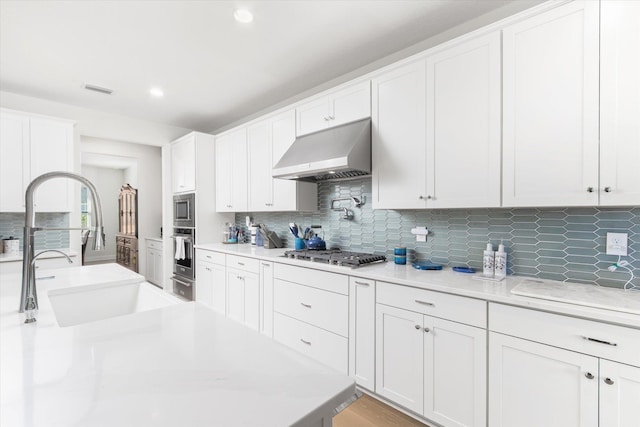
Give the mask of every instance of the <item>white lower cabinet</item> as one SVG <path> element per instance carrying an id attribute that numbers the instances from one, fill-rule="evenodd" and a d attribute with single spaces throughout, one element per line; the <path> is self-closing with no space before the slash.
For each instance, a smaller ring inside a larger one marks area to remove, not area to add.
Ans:
<path id="1" fill-rule="evenodd" d="M 163 244 L 159 241 L 147 239 L 146 244 L 146 269 L 145 276 L 146 280 L 162 287 L 163 285 Z"/>
<path id="2" fill-rule="evenodd" d="M 273 272 L 274 268 L 272 262 L 260 261 L 260 272 L 259 276 L 260 284 L 260 331 L 264 334 L 270 337 L 273 337 L 273 306 L 274 284 Z"/>
<path id="3" fill-rule="evenodd" d="M 349 372 L 349 285 L 347 276 L 338 274 L 280 264 L 274 264 L 273 323 L 273 337 L 280 342 L 346 374 Z"/>
<path id="4" fill-rule="evenodd" d="M 259 304 L 260 300 L 259 295 L 259 285 L 258 274 L 232 269 L 227 269 L 227 300 L 226 311 L 227 317 L 231 318 L 245 324 L 255 330 L 259 330 Z"/>
<path id="5" fill-rule="evenodd" d="M 491 303 L 489 311 L 490 326 L 489 345 L 489 425 L 493 427 L 521 426 L 582 427 L 637 427 L 640 416 L 640 330 L 548 313 Z"/>
<path id="6" fill-rule="evenodd" d="M 358 385 L 372 391 L 375 389 L 375 281 L 356 277 L 349 277 L 349 376 L 356 380 Z"/>
<path id="7" fill-rule="evenodd" d="M 196 260 L 196 301 L 200 302 L 212 308 L 216 311 L 222 314 L 226 314 L 226 278 L 225 255 L 217 252 L 198 250 Z"/>
<path id="8" fill-rule="evenodd" d="M 486 302 L 385 283 L 377 283 L 376 308 L 376 371 L 375 392 L 422 416 L 445 426 L 486 426 L 486 330 L 482 319 L 486 317 Z M 464 307 L 465 318 L 478 326 L 473 326 L 425 314 L 432 313 L 455 319 L 460 313 L 460 307 Z M 406 309 L 415 307 L 415 311 Z"/>

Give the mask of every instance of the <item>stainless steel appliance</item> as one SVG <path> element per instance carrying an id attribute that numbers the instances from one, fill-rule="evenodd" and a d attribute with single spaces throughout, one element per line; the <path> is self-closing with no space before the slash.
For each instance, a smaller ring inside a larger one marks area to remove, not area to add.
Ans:
<path id="1" fill-rule="evenodd" d="M 188 193 L 186 194 L 174 195 L 173 202 L 174 227 L 195 227 L 195 193 Z"/>
<path id="2" fill-rule="evenodd" d="M 369 264 L 382 262 L 386 262 L 386 256 L 382 255 L 343 251 L 339 249 L 332 249 L 328 250 L 294 250 L 286 251 L 283 256 L 289 258 L 323 263 L 354 268 Z"/>
<path id="3" fill-rule="evenodd" d="M 196 236 L 194 228 L 175 228 L 172 237 L 174 244 L 173 243 L 174 264 L 172 282 L 173 280 L 173 292 L 189 300 L 193 300 L 195 284 L 195 252 L 194 248 Z"/>

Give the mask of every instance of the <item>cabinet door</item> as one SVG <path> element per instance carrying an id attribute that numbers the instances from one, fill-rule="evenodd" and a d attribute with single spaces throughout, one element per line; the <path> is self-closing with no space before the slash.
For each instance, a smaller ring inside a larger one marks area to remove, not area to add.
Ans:
<path id="1" fill-rule="evenodd" d="M 164 288 L 163 271 L 163 254 L 161 250 L 155 250 L 154 253 L 154 272 L 155 284 L 159 285 Z"/>
<path id="2" fill-rule="evenodd" d="M 24 195 L 29 178 L 28 173 L 24 169 L 28 146 L 29 121 L 27 117 L 12 114 L 2 111 L 0 114 L 0 212 L 24 212 Z"/>
<path id="3" fill-rule="evenodd" d="M 153 283 L 157 283 L 155 261 L 156 263 L 156 251 L 147 247 L 146 252 L 146 268 L 145 275 L 146 280 Z"/>
<path id="4" fill-rule="evenodd" d="M 371 390 L 375 390 L 375 281 L 362 278 L 350 277 L 349 282 L 349 376 L 355 379 L 358 385 Z"/>
<path id="5" fill-rule="evenodd" d="M 426 204 L 426 153 L 425 128 L 426 124 L 425 61 L 421 60 L 372 79 L 372 196 L 374 209 L 403 209 L 424 208 Z"/>
<path id="6" fill-rule="evenodd" d="M 297 122 L 296 135 L 299 136 L 327 128 L 329 125 L 328 97 L 325 96 L 311 101 L 297 107 L 296 112 Z"/>
<path id="7" fill-rule="evenodd" d="M 212 276 L 212 308 L 219 313 L 226 315 L 226 284 L 227 278 L 226 269 L 223 265 L 211 264 Z"/>
<path id="8" fill-rule="evenodd" d="M 273 337 L 273 318 L 274 304 L 273 306 L 274 289 L 273 263 L 262 261 L 260 263 L 260 274 L 259 278 L 260 282 L 260 331 L 264 334 L 270 337 Z"/>
<path id="9" fill-rule="evenodd" d="M 192 135 L 184 139 L 173 144 L 171 148 L 171 159 L 172 189 L 173 193 L 178 193 L 190 191 L 195 191 L 195 167 L 196 163 L 195 136 Z"/>
<path id="10" fill-rule="evenodd" d="M 640 367 L 636 367 L 600 359 L 600 426 L 613 427 L 636 427 L 640 420 Z"/>
<path id="11" fill-rule="evenodd" d="M 246 129 L 243 128 L 232 133 L 219 137 L 216 141 L 215 159 L 216 169 L 216 212 L 228 212 L 247 211 L 248 204 L 247 189 L 248 184 L 247 179 L 247 152 Z"/>
<path id="12" fill-rule="evenodd" d="M 273 179 L 271 175 L 272 167 L 271 160 L 271 141 L 269 129 L 269 121 L 266 120 L 247 128 L 248 166 L 248 197 L 248 206 L 249 211 L 265 211 L 270 209 L 273 204 Z"/>
<path id="13" fill-rule="evenodd" d="M 426 126 L 427 162 L 427 207 L 440 208 L 473 207 L 500 207 L 501 175 L 501 59 L 500 32 L 495 32 L 488 35 L 468 41 L 432 55 L 426 58 L 427 98 L 427 122 Z"/>
<path id="14" fill-rule="evenodd" d="M 610 0 L 601 2 L 601 33 L 600 70 L 601 74 L 600 87 L 600 204 L 605 205 L 640 205 L 640 117 L 640 1 L 614 1 Z"/>
<path id="15" fill-rule="evenodd" d="M 226 316 L 237 321 L 244 323 L 244 315 L 245 317 L 244 308 L 244 293 L 245 289 L 244 285 L 244 281 L 239 272 L 232 270 L 227 270 L 226 291 Z"/>
<path id="16" fill-rule="evenodd" d="M 196 266 L 196 274 L 197 280 L 195 290 L 196 291 L 195 300 L 209 307 L 213 307 L 213 275 L 212 264 L 202 261 L 197 261 Z"/>
<path id="17" fill-rule="evenodd" d="M 433 317 L 426 316 L 423 324 L 424 338 L 424 416 L 443 425 L 450 426 L 486 426 L 486 330 Z"/>
<path id="18" fill-rule="evenodd" d="M 489 333 L 489 426 L 494 427 L 598 427 L 598 359 L 587 355 L 495 333 Z"/>
<path id="19" fill-rule="evenodd" d="M 248 326 L 255 330 L 260 330 L 260 284 L 258 274 L 242 273 L 241 276 L 244 283 L 245 290 L 244 293 L 244 312 L 245 314 L 244 323 Z"/>
<path id="20" fill-rule="evenodd" d="M 346 123 L 365 118 L 371 116 L 371 96 L 370 81 L 366 81 L 343 89 L 329 96 L 329 126 L 337 126 Z"/>
<path id="21" fill-rule="evenodd" d="M 376 369 L 375 392 L 419 414 L 423 414 L 423 380 L 424 376 L 423 353 L 423 315 L 417 313 L 380 304 L 376 304 Z"/>
<path id="22" fill-rule="evenodd" d="M 30 125 L 30 172 L 31 180 L 45 173 L 55 171 L 73 171 L 73 125 L 67 122 L 61 122 L 54 120 L 39 118 L 30 118 Z M 38 188 L 34 199 L 37 212 L 68 212 L 73 210 L 72 203 L 73 182 L 67 179 L 54 179 L 41 184 Z"/>
<path id="23" fill-rule="evenodd" d="M 599 1 L 575 1 L 505 28 L 503 34 L 503 206 L 569 206 L 598 204 L 599 37 Z"/>

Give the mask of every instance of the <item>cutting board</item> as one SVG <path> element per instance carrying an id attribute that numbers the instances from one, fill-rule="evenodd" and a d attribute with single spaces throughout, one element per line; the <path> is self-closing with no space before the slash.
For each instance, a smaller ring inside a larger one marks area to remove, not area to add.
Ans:
<path id="1" fill-rule="evenodd" d="M 640 315 L 640 291 L 610 288 L 593 285 L 559 282 L 541 281 L 533 279 L 527 279 L 512 289 L 511 294 L 561 302 Z"/>

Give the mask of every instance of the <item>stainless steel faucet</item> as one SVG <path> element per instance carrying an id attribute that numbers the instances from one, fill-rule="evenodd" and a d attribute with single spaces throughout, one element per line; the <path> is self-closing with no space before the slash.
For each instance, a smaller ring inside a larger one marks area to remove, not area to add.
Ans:
<path id="1" fill-rule="evenodd" d="M 35 232 L 45 230 L 85 230 L 82 228 L 48 228 L 35 226 L 34 192 L 42 183 L 55 178 L 67 178 L 78 181 L 90 190 L 95 218 L 94 235 L 94 251 L 103 249 L 105 239 L 100 200 L 95 186 L 87 179 L 77 174 L 61 171 L 54 171 L 37 177 L 28 185 L 25 195 L 25 221 L 23 245 L 23 262 L 21 298 L 19 309 L 20 313 L 26 313 L 25 323 L 31 323 L 36 322 L 36 315 L 38 307 L 37 295 L 35 283 L 34 252 L 34 238 Z"/>

